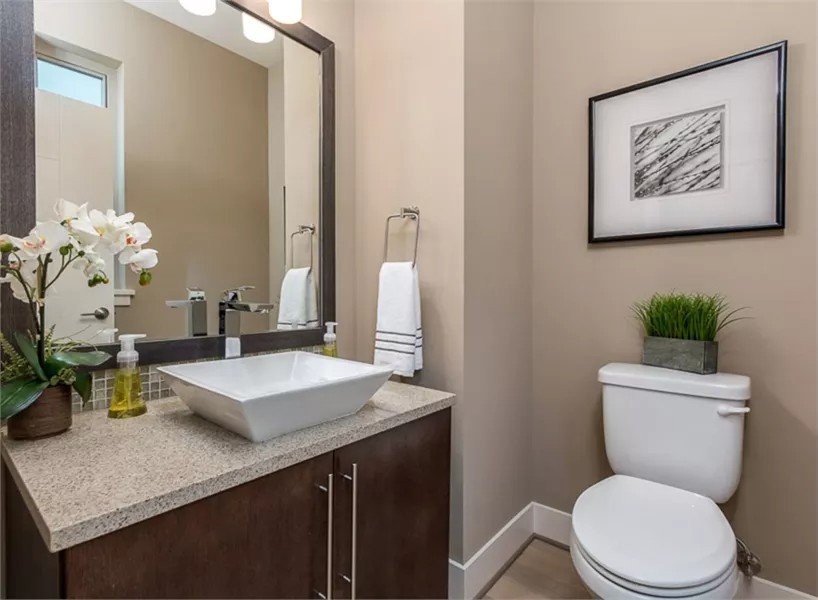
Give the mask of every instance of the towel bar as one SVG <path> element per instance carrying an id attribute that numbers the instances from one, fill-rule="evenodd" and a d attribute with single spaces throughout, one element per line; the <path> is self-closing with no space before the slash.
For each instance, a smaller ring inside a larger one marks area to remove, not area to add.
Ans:
<path id="1" fill-rule="evenodd" d="M 290 235 L 290 268 L 293 268 L 294 264 L 294 237 L 297 235 L 309 232 L 310 236 L 309 244 L 310 248 L 310 268 L 312 269 L 314 265 L 313 258 L 313 237 L 315 233 L 316 227 L 312 225 L 299 225 L 297 230 Z"/>
<path id="2" fill-rule="evenodd" d="M 388 256 L 389 228 L 389 221 L 396 218 L 408 218 L 414 220 L 416 224 L 416 228 L 414 246 L 414 254 L 412 264 L 415 267 L 417 260 L 418 247 L 420 228 L 420 211 L 418 207 L 413 206 L 411 207 L 402 207 L 399 213 L 391 215 L 386 218 L 386 229 L 384 241 L 384 262 L 387 262 Z"/>

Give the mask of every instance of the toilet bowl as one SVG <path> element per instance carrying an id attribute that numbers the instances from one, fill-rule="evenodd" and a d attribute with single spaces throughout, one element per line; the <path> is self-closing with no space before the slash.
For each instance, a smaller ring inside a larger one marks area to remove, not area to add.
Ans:
<path id="1" fill-rule="evenodd" d="M 738 583 L 735 538 L 731 528 L 715 503 L 707 497 L 669 486 L 622 475 L 615 475 L 586 490 L 577 501 L 573 511 L 570 550 L 575 568 L 588 589 L 597 597 L 608 599 L 653 599 L 657 598 L 714 599 L 733 598 Z"/>
<path id="2" fill-rule="evenodd" d="M 716 503 L 726 502 L 734 493 L 740 479 L 744 417 L 749 412 L 750 380 L 744 376 L 719 373 L 705 376 L 642 365 L 614 363 L 599 369 L 599 380 L 603 385 L 603 415 L 606 453 L 615 474 L 582 492 L 573 509 L 570 550 L 575 569 L 591 593 L 606 600 L 709 599 L 733 598 L 738 585 L 735 534 Z"/>

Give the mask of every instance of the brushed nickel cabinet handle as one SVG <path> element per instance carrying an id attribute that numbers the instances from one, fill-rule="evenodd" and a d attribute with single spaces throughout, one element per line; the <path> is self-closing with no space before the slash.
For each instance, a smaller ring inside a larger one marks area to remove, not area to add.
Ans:
<path id="1" fill-rule="evenodd" d="M 351 554 L 351 580 L 350 585 L 351 589 L 350 596 L 351 600 L 356 600 L 356 582 L 357 560 L 357 503 L 358 467 L 357 463 L 352 463 L 352 499 Z"/>
<path id="2" fill-rule="evenodd" d="M 357 499 L 358 493 L 357 489 L 358 481 L 358 467 L 357 463 L 352 463 L 352 475 L 342 474 L 343 478 L 351 482 L 352 486 L 351 521 L 351 571 L 350 576 L 343 574 L 338 574 L 345 582 L 350 584 L 351 591 L 350 596 L 350 600 L 356 600 L 356 584 L 357 562 Z"/>
<path id="3" fill-rule="evenodd" d="M 325 595 L 317 591 L 315 592 L 321 600 L 332 600 L 332 572 L 333 574 L 332 563 L 333 535 L 333 505 L 334 483 L 334 478 L 333 474 L 328 474 L 327 479 L 327 486 L 317 485 L 320 490 L 327 493 L 327 500 L 328 504 L 327 513 L 327 555 L 326 582 L 327 590 Z"/>

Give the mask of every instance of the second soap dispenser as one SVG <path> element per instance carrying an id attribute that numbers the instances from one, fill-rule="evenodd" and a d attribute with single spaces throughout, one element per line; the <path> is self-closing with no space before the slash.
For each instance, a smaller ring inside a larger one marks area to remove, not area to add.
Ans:
<path id="1" fill-rule="evenodd" d="M 334 357 L 338 357 L 337 344 L 337 337 L 335 332 L 335 328 L 338 323 L 329 321 L 325 323 L 327 331 L 324 335 L 324 345 L 321 353 L 326 356 Z"/>

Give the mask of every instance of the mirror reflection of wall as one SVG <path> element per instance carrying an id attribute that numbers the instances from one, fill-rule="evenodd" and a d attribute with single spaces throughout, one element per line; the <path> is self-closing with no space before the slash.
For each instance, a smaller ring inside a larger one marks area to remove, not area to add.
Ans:
<path id="1" fill-rule="evenodd" d="M 140 287 L 134 274 L 105 256 L 110 284 L 89 288 L 81 273 L 62 279 L 49 303 L 49 312 L 59 335 L 73 334 L 98 344 L 106 341 L 114 327 L 121 333 L 146 333 L 152 339 L 184 337 L 192 333 L 187 302 L 168 306 L 168 301 L 188 300 L 188 289 L 202 289 L 207 300 L 207 310 L 197 332 L 218 335 L 218 303 L 224 290 L 248 284 L 256 288 L 243 294 L 246 300 L 277 305 L 269 314 L 242 314 L 243 334 L 276 329 L 282 283 L 288 266 L 307 267 L 314 256 L 311 282 L 318 283 L 318 235 L 296 235 L 290 257 L 290 236 L 302 225 L 319 225 L 320 62 L 318 54 L 278 33 L 267 43 L 252 42 L 242 34 L 242 13 L 220 1 L 213 16 L 203 17 L 187 13 L 179 3 L 144 0 L 85 1 L 35 0 L 38 88 L 36 92 L 37 220 L 54 219 L 53 204 L 60 198 L 102 210 L 129 211 L 153 230 L 150 245 L 160 253 L 150 286 Z"/>

